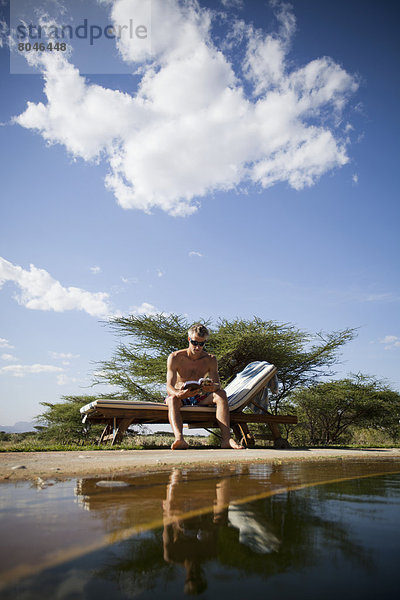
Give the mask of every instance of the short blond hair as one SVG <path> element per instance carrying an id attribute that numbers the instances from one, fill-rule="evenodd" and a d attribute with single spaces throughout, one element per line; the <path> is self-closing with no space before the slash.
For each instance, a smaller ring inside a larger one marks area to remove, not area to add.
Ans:
<path id="1" fill-rule="evenodd" d="M 207 337 L 209 336 L 209 332 L 206 326 L 200 323 L 195 323 L 189 328 L 188 333 L 188 334 L 190 338 L 193 334 L 197 334 L 201 337 Z"/>

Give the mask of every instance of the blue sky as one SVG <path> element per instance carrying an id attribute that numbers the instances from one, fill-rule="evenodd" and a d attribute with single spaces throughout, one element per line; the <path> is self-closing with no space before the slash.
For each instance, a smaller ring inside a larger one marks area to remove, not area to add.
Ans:
<path id="1" fill-rule="evenodd" d="M 60 51 L 26 52 L 15 61 L 17 50 L 7 36 L 9 3 L 2 2 L 1 97 L 0 340 L 0 425 L 30 420 L 41 411 L 40 401 L 58 402 L 62 395 L 89 393 L 96 362 L 110 358 L 117 341 L 105 323 L 109 315 L 164 311 L 188 315 L 188 319 L 255 316 L 293 324 L 312 333 L 358 327 L 358 337 L 344 349 L 337 376 L 359 371 L 385 379 L 396 389 L 400 388 L 398 151 L 399 135 L 398 3 L 387 0 L 293 0 L 290 4 L 229 0 L 196 2 L 125 0 L 101 3 L 72 1 L 76 21 L 147 24 L 147 40 L 124 38 L 95 41 L 91 48 L 87 38 L 70 54 Z M 38 22 L 42 23 L 49 3 L 36 2 Z M 12 17 L 18 20 L 21 3 L 11 4 Z M 70 14 L 59 11 L 55 18 L 66 21 Z"/>

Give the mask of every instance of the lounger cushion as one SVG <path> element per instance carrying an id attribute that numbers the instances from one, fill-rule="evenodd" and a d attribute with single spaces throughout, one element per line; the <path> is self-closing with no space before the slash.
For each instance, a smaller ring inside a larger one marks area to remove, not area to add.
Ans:
<path id="1" fill-rule="evenodd" d="M 248 403 L 249 396 L 253 397 L 267 384 L 268 380 L 272 379 L 276 371 L 276 367 L 265 361 L 255 361 L 246 366 L 244 370 L 237 374 L 233 380 L 225 387 L 228 397 L 229 407 L 230 411 L 237 410 Z"/>

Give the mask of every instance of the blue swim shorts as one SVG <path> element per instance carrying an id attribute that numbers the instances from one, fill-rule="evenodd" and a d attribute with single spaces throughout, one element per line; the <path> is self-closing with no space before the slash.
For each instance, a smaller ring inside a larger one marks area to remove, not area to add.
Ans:
<path id="1" fill-rule="evenodd" d="M 207 394 L 198 394 L 196 395 L 182 400 L 182 406 L 194 406 L 198 405 L 200 401 L 206 398 L 207 398 L 210 393 L 205 393 Z"/>
<path id="2" fill-rule="evenodd" d="M 194 406 L 198 405 L 200 401 L 206 398 L 207 398 L 210 393 L 211 392 L 203 394 L 198 394 L 188 398 L 181 400 L 182 404 L 182 406 Z M 165 398 L 165 403 L 167 400 L 167 398 Z"/>

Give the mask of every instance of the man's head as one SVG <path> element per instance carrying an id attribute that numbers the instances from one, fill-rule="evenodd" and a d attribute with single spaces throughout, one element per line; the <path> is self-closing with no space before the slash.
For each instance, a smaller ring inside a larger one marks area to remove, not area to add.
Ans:
<path id="1" fill-rule="evenodd" d="M 191 352 L 196 353 L 200 353 L 203 349 L 209 335 L 207 327 L 200 323 L 196 323 L 189 328 L 188 332 L 189 348 Z"/>

